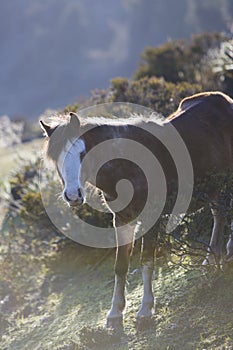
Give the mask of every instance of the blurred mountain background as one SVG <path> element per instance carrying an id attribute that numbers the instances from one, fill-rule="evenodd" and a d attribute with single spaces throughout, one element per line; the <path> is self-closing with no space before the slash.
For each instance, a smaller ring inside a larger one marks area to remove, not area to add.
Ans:
<path id="1" fill-rule="evenodd" d="M 28 119 L 36 117 L 47 108 L 59 108 L 90 95 L 90 91 L 96 88 L 100 89 L 108 87 L 110 79 L 117 76 L 131 77 L 138 66 L 140 55 L 146 47 L 159 45 L 169 40 L 177 38 L 188 38 L 193 34 L 209 31 L 232 33 L 233 29 L 233 0 L 124 0 L 116 1 L 102 0 L 98 1 L 88 0 L 0 0 L 0 115 L 7 115 L 13 118 L 23 117 Z"/>

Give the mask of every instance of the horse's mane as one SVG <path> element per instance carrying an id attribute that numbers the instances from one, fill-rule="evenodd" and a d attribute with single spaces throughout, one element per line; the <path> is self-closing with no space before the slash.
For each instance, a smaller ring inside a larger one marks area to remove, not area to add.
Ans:
<path id="1" fill-rule="evenodd" d="M 110 116 L 112 117 L 99 115 L 97 116 L 91 116 L 85 117 L 77 113 L 81 123 L 81 127 L 92 126 L 99 126 L 103 125 L 114 126 L 119 126 L 136 125 L 142 123 L 154 122 L 159 125 L 164 125 L 165 119 L 160 113 L 153 112 L 148 116 L 144 116 L 143 114 L 139 114 L 133 113 L 126 117 L 120 117 L 113 115 Z M 48 121 L 50 126 L 55 128 L 56 127 L 61 127 L 66 126 L 69 122 L 70 118 L 69 114 L 62 114 L 56 113 L 49 117 Z"/>

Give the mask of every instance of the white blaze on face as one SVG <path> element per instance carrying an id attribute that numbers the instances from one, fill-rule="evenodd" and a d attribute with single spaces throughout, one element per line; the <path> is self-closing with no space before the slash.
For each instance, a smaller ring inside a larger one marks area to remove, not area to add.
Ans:
<path id="1" fill-rule="evenodd" d="M 73 140 L 69 140 L 65 146 L 58 159 L 57 165 L 60 173 L 64 182 L 64 192 L 65 196 L 70 202 L 80 200 L 80 189 L 83 196 L 84 190 L 82 185 L 80 181 L 81 167 L 81 153 L 85 151 L 85 145 L 83 140 L 79 139 L 75 139 Z"/>

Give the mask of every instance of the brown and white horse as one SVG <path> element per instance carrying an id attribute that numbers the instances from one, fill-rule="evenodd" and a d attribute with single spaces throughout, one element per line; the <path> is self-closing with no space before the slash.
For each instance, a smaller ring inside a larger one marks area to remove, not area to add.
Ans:
<path id="1" fill-rule="evenodd" d="M 142 129 L 149 128 L 155 128 L 165 135 L 170 125 L 174 126 L 183 140 L 191 157 L 194 176 L 194 186 L 198 182 L 205 184 L 205 180 L 210 173 L 226 173 L 233 170 L 233 101 L 223 93 L 217 92 L 205 92 L 183 99 L 177 110 L 160 125 L 151 118 L 149 122 L 142 118 L 116 123 L 112 123 L 106 119 L 100 123 L 94 117 L 91 122 L 91 129 L 87 122 L 81 122 L 79 117 L 73 113 L 61 119 L 55 120 L 55 125 L 49 125 L 41 121 L 41 125 L 47 136 L 47 156 L 55 163 L 64 188 L 63 197 L 70 206 L 82 205 L 85 200 L 85 181 L 92 183 L 92 168 L 93 160 L 86 169 L 82 169 L 82 159 L 95 146 L 107 140 L 111 140 L 114 147 L 121 147 L 120 139 L 125 138 L 139 142 L 151 151 L 162 166 L 168 183 L 173 181 L 177 176 L 176 168 L 164 145 L 157 139 L 146 133 L 142 134 Z M 128 178 L 134 187 L 134 196 L 131 204 L 121 211 L 115 212 L 115 218 L 114 223 L 117 236 L 119 227 L 133 219 L 146 199 L 147 188 L 143 181 L 143 175 L 140 169 L 132 164 L 127 164 L 123 159 L 119 158 L 104 165 L 96 185 L 103 192 L 107 199 L 109 207 L 113 210 L 110 203 L 117 197 L 116 184 L 121 178 Z M 125 286 L 130 256 L 133 244 L 133 239 L 124 244 L 119 244 L 116 251 L 115 272 L 115 284 L 112 302 L 112 306 L 107 318 L 107 324 L 114 327 L 122 322 L 125 305 Z M 151 317 L 154 304 L 152 288 L 152 276 L 154 265 L 154 254 L 156 246 L 156 224 L 143 237 L 143 246 L 141 259 L 144 290 L 142 304 L 137 316 L 137 320 L 144 320 Z M 206 261 L 211 263 L 219 261 L 221 254 L 220 242 L 226 221 L 226 217 L 220 208 L 220 194 L 218 186 L 211 186 L 211 191 L 206 185 L 206 192 L 208 196 L 213 216 L 213 229 Z M 233 238 L 231 233 L 227 246 L 227 257 L 233 257 Z M 133 237 L 133 227 L 131 233 L 127 233 Z M 165 208 L 166 213 L 171 209 Z M 84 172 L 85 176 L 80 175 Z"/>

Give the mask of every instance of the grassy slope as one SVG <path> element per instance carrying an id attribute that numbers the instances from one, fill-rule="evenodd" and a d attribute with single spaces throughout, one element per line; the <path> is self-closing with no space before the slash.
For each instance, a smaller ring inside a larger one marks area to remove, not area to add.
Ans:
<path id="1" fill-rule="evenodd" d="M 128 307 L 125 315 L 124 334 L 112 335 L 105 331 L 105 317 L 110 305 L 113 286 L 113 274 L 112 267 L 114 260 L 114 254 L 110 255 L 103 263 L 92 269 L 104 253 L 96 250 L 80 248 L 77 244 L 69 244 L 57 252 L 52 252 L 47 258 L 31 256 L 30 273 L 28 277 L 31 281 L 20 297 L 20 303 L 8 317 L 8 324 L 2 337 L 0 348 L 16 350 L 29 349 L 52 350 L 65 349 L 69 350 L 82 349 L 199 349 L 233 349 L 233 300 L 232 296 L 233 282 L 230 274 L 210 275 L 204 276 L 199 272 L 191 271 L 187 272 L 179 268 L 158 268 L 153 282 L 156 301 L 157 306 L 152 328 L 145 332 L 137 333 L 134 322 L 136 312 L 139 308 L 142 291 L 140 273 L 130 274 L 128 280 Z M 139 256 L 135 256 L 132 261 L 131 272 L 136 267 Z M 22 258 L 18 257 L 19 265 Z"/>
<path id="2" fill-rule="evenodd" d="M 16 223 L 8 223 L 4 228 L 11 238 L 12 247 L 6 256 L 0 254 L 0 350 L 32 350 L 119 349 L 178 349 L 233 349 L 233 282 L 232 273 L 217 274 L 209 273 L 205 276 L 199 271 L 185 271 L 178 267 L 168 268 L 160 265 L 156 270 L 153 283 L 156 302 L 156 311 L 151 330 L 138 333 L 134 323 L 136 313 L 140 305 L 142 290 L 140 271 L 128 276 L 128 307 L 125 315 L 124 334 L 111 334 L 105 331 L 105 318 L 111 302 L 114 276 L 113 272 L 114 254 L 110 255 L 106 260 L 96 267 L 103 254 L 101 250 L 84 249 L 75 244 L 69 243 L 62 245 L 55 243 L 56 236 L 49 233 L 47 228 L 42 228 L 35 225 L 24 225 L 15 217 Z M 138 253 L 133 257 L 130 271 L 134 271 L 138 266 Z M 5 161 L 1 172 L 14 163 L 4 153 Z M 23 232 L 28 232 L 26 238 L 17 244 L 17 238 Z"/>

